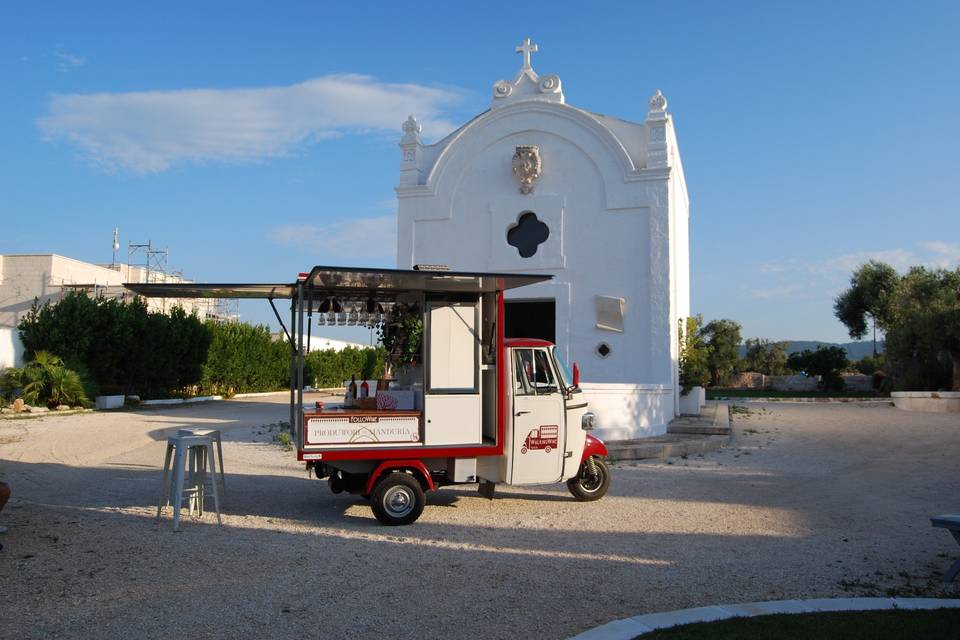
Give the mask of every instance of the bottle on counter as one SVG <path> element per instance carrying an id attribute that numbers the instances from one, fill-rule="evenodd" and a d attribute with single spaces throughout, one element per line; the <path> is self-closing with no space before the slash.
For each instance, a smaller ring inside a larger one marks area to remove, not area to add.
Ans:
<path id="1" fill-rule="evenodd" d="M 360 398 L 369 398 L 369 386 L 367 381 L 363 380 L 360 386 Z"/>
<path id="2" fill-rule="evenodd" d="M 348 388 L 348 392 L 351 398 L 356 399 L 357 397 L 358 389 L 357 385 L 355 381 L 355 375 L 351 375 L 351 382 Z"/>

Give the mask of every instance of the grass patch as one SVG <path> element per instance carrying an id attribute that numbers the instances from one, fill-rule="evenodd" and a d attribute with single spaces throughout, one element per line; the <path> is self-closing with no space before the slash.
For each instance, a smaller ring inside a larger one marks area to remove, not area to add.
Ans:
<path id="1" fill-rule="evenodd" d="M 960 623 L 960 608 L 931 610 L 905 610 L 855 611 L 797 614 L 784 614 L 730 619 L 714 622 L 689 624 L 641 635 L 637 640 L 792 640 L 815 638 L 819 640 L 911 640 L 956 638 Z"/>
<path id="2" fill-rule="evenodd" d="M 754 398 L 785 398 L 808 397 L 835 398 L 874 398 L 889 397 L 889 393 L 883 393 L 876 391 L 786 391 L 739 389 L 707 388 L 706 393 L 706 399 L 749 397 Z"/>
<path id="3" fill-rule="evenodd" d="M 755 412 L 748 407 L 741 405 L 735 405 L 730 405 L 729 410 L 732 415 L 742 415 L 746 416 L 750 415 Z"/>

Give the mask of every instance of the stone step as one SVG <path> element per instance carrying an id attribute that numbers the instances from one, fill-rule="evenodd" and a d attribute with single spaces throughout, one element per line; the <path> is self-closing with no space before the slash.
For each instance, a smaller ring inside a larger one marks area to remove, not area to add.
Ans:
<path id="1" fill-rule="evenodd" d="M 709 402 L 700 416 L 684 416 L 673 421 L 668 426 L 666 435 L 640 439 L 606 442 L 612 460 L 632 460 L 676 457 L 700 454 L 719 449 L 728 443 L 732 436 L 728 404 L 721 402 Z"/>
<path id="2" fill-rule="evenodd" d="M 622 460 L 659 459 L 665 458 L 694 455 L 717 450 L 723 447 L 729 440 L 729 436 L 717 435 L 677 435 L 607 443 L 610 458 L 615 461 Z"/>
<path id="3" fill-rule="evenodd" d="M 730 432 L 730 426 L 688 425 L 679 424 L 679 425 L 669 424 L 667 430 L 667 434 L 690 434 L 713 435 L 728 435 Z"/>

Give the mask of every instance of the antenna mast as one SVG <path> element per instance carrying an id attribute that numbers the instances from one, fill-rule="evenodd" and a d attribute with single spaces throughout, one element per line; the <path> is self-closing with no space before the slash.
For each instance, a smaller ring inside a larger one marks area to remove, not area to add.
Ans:
<path id="1" fill-rule="evenodd" d="M 112 244 L 112 256 L 111 269 L 115 269 L 117 265 L 117 252 L 120 248 L 119 237 L 119 228 L 115 227 L 113 231 Z"/>

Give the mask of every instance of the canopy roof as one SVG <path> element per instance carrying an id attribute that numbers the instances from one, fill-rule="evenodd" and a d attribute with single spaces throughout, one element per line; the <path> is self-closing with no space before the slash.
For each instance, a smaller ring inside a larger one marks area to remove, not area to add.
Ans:
<path id="1" fill-rule="evenodd" d="M 480 273 L 429 270 L 366 269 L 340 267 L 315 266 L 303 281 L 308 291 L 317 292 L 313 295 L 354 296 L 359 294 L 372 295 L 378 298 L 388 298 L 403 292 L 485 293 L 512 289 L 552 279 L 551 275 Z M 190 298 L 292 298 L 296 295 L 297 283 L 251 283 L 213 284 L 181 283 L 125 283 L 126 288 L 145 297 Z"/>

